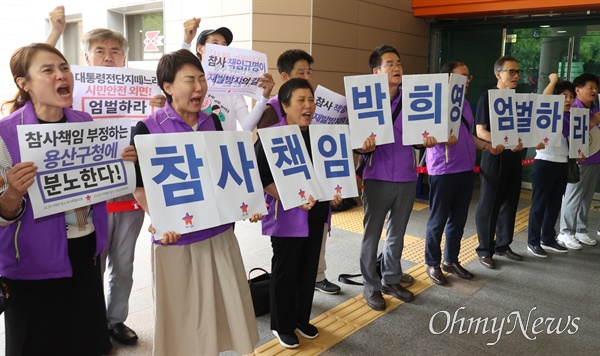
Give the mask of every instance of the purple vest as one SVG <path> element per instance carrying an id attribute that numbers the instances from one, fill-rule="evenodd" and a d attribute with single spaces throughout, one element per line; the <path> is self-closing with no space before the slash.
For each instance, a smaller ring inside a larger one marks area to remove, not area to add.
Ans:
<path id="1" fill-rule="evenodd" d="M 364 180 L 370 179 L 393 182 L 413 182 L 417 180 L 416 164 L 415 157 L 412 146 L 406 146 L 402 144 L 402 109 L 394 123 L 394 136 L 395 142 L 390 144 L 378 145 L 375 150 L 370 156 L 364 169 L 363 176 Z M 399 94 L 393 102 L 391 106 L 392 113 L 401 102 L 402 90 L 399 86 Z"/>
<path id="2" fill-rule="evenodd" d="M 26 208 L 22 217 L 10 225 L 0 228 L 0 275 L 13 279 L 28 280 L 72 277 L 72 270 L 68 254 L 68 243 L 64 213 L 55 214 L 36 219 L 33 218 L 33 210 L 28 195 L 25 195 Z M 14 164 L 21 162 L 17 133 L 17 125 L 39 124 L 32 103 L 28 101 L 25 106 L 0 121 L 0 135 L 4 141 Z M 96 237 L 96 256 L 103 252 L 107 246 L 108 219 L 105 201 L 92 205 L 93 213 L 93 221 Z M 67 108 L 63 110 L 68 122 L 77 122 L 92 121 L 91 117 L 86 113 Z"/>
<path id="3" fill-rule="evenodd" d="M 458 141 L 454 146 L 448 146 L 444 143 L 440 143 L 433 147 L 426 150 L 426 162 L 429 175 L 439 175 L 466 172 L 467 171 L 473 171 L 475 167 L 476 155 L 476 150 L 474 142 L 469 129 L 473 127 L 474 121 L 473 113 L 467 100 L 465 99 L 463 105 L 463 116 L 470 127 L 465 126 L 461 118 L 461 124 L 459 132 Z"/>
<path id="4" fill-rule="evenodd" d="M 285 118 L 282 114 L 282 109 L 278 99 L 278 95 L 275 95 L 275 96 L 268 100 L 267 104 L 273 107 L 279 119 L 279 122 L 282 123 L 286 124 L 286 120 Z"/>
<path id="5" fill-rule="evenodd" d="M 592 117 L 592 116 L 596 114 L 600 110 L 596 107 L 592 106 L 592 108 L 587 107 L 578 99 L 576 99 L 572 106 L 572 108 L 583 108 L 590 109 L 590 121 Z M 595 164 L 600 163 L 600 151 L 599 151 L 587 158 L 582 162 L 578 164 L 582 165 Z"/>
<path id="6" fill-rule="evenodd" d="M 163 108 L 155 112 L 142 121 L 147 127 L 150 133 L 154 134 L 158 134 L 178 132 L 193 132 L 193 130 L 172 108 L 168 101 Z M 226 231 L 233 226 L 231 224 L 225 224 L 219 226 L 189 233 L 183 234 L 177 242 L 170 245 L 185 245 L 208 239 Z M 216 129 L 213 121 L 210 115 L 203 112 L 198 112 L 198 131 L 215 131 Z M 156 240 L 152 234 L 152 242 L 156 244 L 160 244 L 160 239 Z"/>
<path id="7" fill-rule="evenodd" d="M 308 237 L 308 212 L 299 208 L 294 208 L 284 211 L 281 201 L 265 193 L 265 201 L 268 206 L 268 215 L 262 217 L 262 234 L 267 236 L 290 237 Z M 330 206 L 327 221 L 329 229 L 331 228 L 331 208 Z M 287 125 L 287 121 L 285 119 L 272 127 Z"/>

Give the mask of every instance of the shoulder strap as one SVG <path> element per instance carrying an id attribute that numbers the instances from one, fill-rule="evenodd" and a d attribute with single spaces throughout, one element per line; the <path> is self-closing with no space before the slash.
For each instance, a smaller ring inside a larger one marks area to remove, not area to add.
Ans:
<path id="1" fill-rule="evenodd" d="M 349 274 L 340 274 L 338 278 L 338 281 L 345 284 L 352 285 L 363 286 L 363 283 L 357 282 L 350 279 L 351 278 L 356 278 L 362 276 L 362 274 L 353 274 L 355 275 Z"/>
<path id="2" fill-rule="evenodd" d="M 211 116 L 213 120 L 216 131 L 223 131 L 223 128 L 221 122 L 219 118 L 215 113 L 211 113 Z"/>
<path id="3" fill-rule="evenodd" d="M 394 123 L 399 115 L 399 114 L 402 109 L 402 98 L 400 98 L 397 106 L 392 115 L 393 123 Z"/>

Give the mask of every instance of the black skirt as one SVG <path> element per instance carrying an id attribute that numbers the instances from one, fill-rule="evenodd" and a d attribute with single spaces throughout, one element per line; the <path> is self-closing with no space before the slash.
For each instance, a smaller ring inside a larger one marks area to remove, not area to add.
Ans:
<path id="1" fill-rule="evenodd" d="M 72 278 L 63 278 L 40 280 L 11 280 L 5 278 L 5 282 L 15 298 L 14 303 L 5 312 L 6 346 L 6 355 L 106 355 L 112 348 L 108 333 L 100 260 L 94 257 L 96 243 L 95 232 L 85 237 L 68 240 L 68 251 L 73 273 Z"/>

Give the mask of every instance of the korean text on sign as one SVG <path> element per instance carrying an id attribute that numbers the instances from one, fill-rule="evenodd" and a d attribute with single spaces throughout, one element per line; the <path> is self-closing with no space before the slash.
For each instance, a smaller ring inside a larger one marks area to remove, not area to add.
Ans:
<path id="1" fill-rule="evenodd" d="M 106 120 L 99 122 L 33 125 L 22 125 L 18 127 L 19 143 L 22 161 L 33 161 L 38 168 L 35 184 L 28 189 L 36 218 L 45 216 L 92 204 L 130 193 L 135 189 L 135 174 L 132 162 L 122 162 L 121 155 L 130 140 L 130 128 L 128 120 Z"/>
<path id="2" fill-rule="evenodd" d="M 517 146 L 519 137 L 518 130 L 516 123 L 516 108 L 514 96 L 514 90 L 507 90 L 493 89 L 488 91 L 489 95 L 490 130 L 492 138 L 492 145 L 495 146 L 501 144 L 508 148 L 512 148 Z"/>
<path id="3" fill-rule="evenodd" d="M 319 85 L 315 91 L 315 99 L 316 109 L 311 124 L 348 124 L 348 118 L 346 98 L 343 96 L 324 87 Z"/>

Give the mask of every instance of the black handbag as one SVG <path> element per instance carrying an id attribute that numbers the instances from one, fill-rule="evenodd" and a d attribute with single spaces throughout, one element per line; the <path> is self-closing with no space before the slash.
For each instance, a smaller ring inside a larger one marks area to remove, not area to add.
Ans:
<path id="1" fill-rule="evenodd" d="M 580 175 L 579 166 L 574 158 L 569 158 L 567 164 L 567 183 L 578 183 L 580 180 Z"/>
<path id="2" fill-rule="evenodd" d="M 254 268 L 249 271 L 248 276 L 248 281 L 256 317 L 266 314 L 270 312 L 270 281 L 271 275 L 265 270 L 261 268 Z M 263 273 L 255 277 L 251 278 L 250 276 L 253 271 L 262 271 Z"/>

